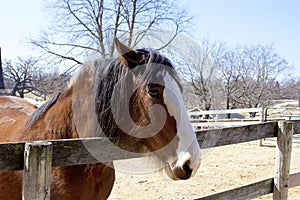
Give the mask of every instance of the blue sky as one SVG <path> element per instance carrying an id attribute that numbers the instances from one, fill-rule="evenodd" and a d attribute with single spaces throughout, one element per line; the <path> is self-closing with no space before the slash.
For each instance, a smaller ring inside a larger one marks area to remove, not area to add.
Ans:
<path id="1" fill-rule="evenodd" d="M 12 59 L 18 56 L 30 56 L 30 52 L 29 45 L 26 44 L 26 38 L 30 36 L 30 34 L 35 34 L 43 25 L 45 21 L 46 17 L 46 13 L 43 13 L 43 0 L 27 0 L 23 1 L 17 0 L 10 0 L 8 1 L 4 0 L 0 0 L 0 46 L 2 49 L 2 59 L 8 58 Z"/>
<path id="2" fill-rule="evenodd" d="M 280 56 L 285 58 L 288 62 L 294 66 L 294 75 L 300 76 L 300 11 L 300 1 L 296 0 L 195 0 L 191 1 L 187 0 L 181 0 L 181 2 L 194 17 L 195 23 L 195 31 L 194 35 L 200 40 L 204 37 L 208 37 L 211 39 L 225 42 L 230 45 L 234 46 L 238 44 L 240 45 L 257 44 L 272 44 Z"/>
<path id="3" fill-rule="evenodd" d="M 273 44 L 279 55 L 287 59 L 289 63 L 295 66 L 294 75 L 300 76 L 300 1 L 294 0 L 197 0 L 180 0 L 181 4 L 194 16 L 194 35 L 199 41 L 205 37 L 213 40 L 222 41 L 233 46 L 237 45 L 258 44 Z M 44 0 L 28 0 L 24 1 L 16 0 L 1 0 L 0 13 L 0 45 L 2 48 L 2 57 L 12 59 L 18 56 L 29 56 L 32 50 L 25 42 L 27 37 L 38 33 L 49 20 L 48 13 L 44 11 Z"/>

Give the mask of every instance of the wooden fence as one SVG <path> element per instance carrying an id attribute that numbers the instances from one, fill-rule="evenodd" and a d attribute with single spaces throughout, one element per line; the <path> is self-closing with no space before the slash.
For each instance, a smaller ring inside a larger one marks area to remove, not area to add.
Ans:
<path id="1" fill-rule="evenodd" d="M 0 144 L 0 171 L 24 170 L 23 199 L 50 199 L 50 175 L 51 167 L 58 166 L 66 166 L 108 161 L 111 160 L 125 159 L 137 157 L 137 155 L 126 151 L 122 154 L 110 143 L 108 138 L 87 138 L 85 139 L 70 139 L 64 140 L 42 141 L 7 143 Z M 300 185 L 300 173 L 289 174 L 290 163 L 292 143 L 292 135 L 300 132 L 300 120 L 297 121 L 268 122 L 264 123 L 219 129 L 206 130 L 197 132 L 197 137 L 202 149 L 251 141 L 266 138 L 277 137 L 277 141 L 276 172 L 274 178 L 261 181 L 220 193 L 199 198 L 198 200 L 219 199 L 249 199 L 272 193 L 275 199 L 287 199 L 287 194 L 288 188 L 294 187 Z M 96 147 L 100 150 L 96 155 L 91 155 L 88 149 Z"/>
<path id="2" fill-rule="evenodd" d="M 295 187 L 300 185 L 300 171 L 293 174 L 289 174 L 291 154 L 292 144 L 292 136 L 295 134 L 300 134 L 300 121 L 281 121 L 277 122 L 269 122 L 253 125 L 238 127 L 225 128 L 223 129 L 218 141 L 214 146 L 221 146 L 229 144 L 236 144 L 236 143 L 252 141 L 257 139 L 277 137 L 276 155 L 275 172 L 274 178 L 267 179 L 222 192 L 198 198 L 197 200 L 209 200 L 216 199 L 220 200 L 243 199 L 251 199 L 273 193 L 273 199 L 278 200 L 286 200 L 287 198 L 289 188 Z M 208 130 L 209 135 L 200 137 L 199 141 L 204 140 L 204 137 L 214 137 L 219 134 L 217 130 Z M 205 143 L 202 147 L 206 148 Z"/>
<path id="3" fill-rule="evenodd" d="M 245 125 L 258 123 L 259 122 L 264 122 L 264 114 L 265 108 L 261 107 L 259 108 L 249 108 L 237 109 L 221 110 L 199 111 L 189 111 L 188 114 L 193 127 L 195 130 L 208 129 L 220 128 Z M 251 117 L 250 118 L 250 113 L 256 113 L 257 118 L 256 116 L 255 118 Z M 227 114 L 231 114 L 231 119 L 227 119 Z M 210 118 L 208 119 L 202 117 L 205 116 L 210 116 Z M 246 118 L 247 114 L 249 117 Z M 241 118 L 236 118 L 239 117 Z"/>
<path id="4" fill-rule="evenodd" d="M 257 108 L 246 108 L 236 109 L 220 110 L 198 111 L 193 110 L 188 112 L 193 127 L 198 130 L 202 128 L 196 128 L 201 126 L 208 127 L 219 127 L 238 126 L 258 123 L 259 122 L 273 121 L 288 120 L 294 120 L 300 119 L 299 111 L 300 107 L 261 107 Z M 205 115 L 213 116 L 213 119 L 203 119 L 202 116 Z M 230 119 L 227 119 L 227 113 L 232 115 Z M 255 113 L 255 117 L 251 117 L 249 113 Z M 282 110 L 285 110 L 287 113 L 284 115 L 282 114 Z M 274 113 L 275 110 L 278 113 Z M 272 111 L 272 113 L 269 112 Z"/>

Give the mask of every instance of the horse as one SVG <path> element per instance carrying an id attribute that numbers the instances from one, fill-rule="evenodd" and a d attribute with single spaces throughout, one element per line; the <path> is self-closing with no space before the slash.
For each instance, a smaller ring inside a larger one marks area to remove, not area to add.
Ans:
<path id="1" fill-rule="evenodd" d="M 201 163 L 200 148 L 186 112 L 181 94 L 182 88 L 179 78 L 170 60 L 153 49 L 132 49 L 115 38 L 114 44 L 119 56 L 113 59 L 98 59 L 87 61 L 71 79 L 66 89 L 38 108 L 30 103 L 20 98 L 0 96 L 0 142 L 8 142 L 96 137 L 106 137 L 112 139 L 112 144 L 124 151 L 130 151 L 136 153 L 150 152 L 157 157 L 159 161 L 163 163 L 168 176 L 174 180 L 184 180 L 194 176 Z M 113 166 L 113 160 L 109 162 L 70 166 L 52 167 L 51 174 L 51 199 L 59 200 L 96 199 L 107 199 L 112 191 L 115 179 L 115 170 Z M 0 172 L 0 199 L 22 199 L 22 183 L 23 171 Z"/>

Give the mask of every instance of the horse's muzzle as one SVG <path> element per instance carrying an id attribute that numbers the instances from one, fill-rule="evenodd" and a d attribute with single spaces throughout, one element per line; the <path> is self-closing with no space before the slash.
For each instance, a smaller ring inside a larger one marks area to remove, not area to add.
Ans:
<path id="1" fill-rule="evenodd" d="M 176 167 L 172 169 L 173 172 L 176 177 L 180 180 L 185 180 L 190 178 L 192 174 L 193 170 L 191 169 L 189 165 L 189 160 L 188 162 L 184 164 L 184 165 L 180 167 Z"/>
<path id="2" fill-rule="evenodd" d="M 193 169 L 191 166 L 190 155 L 189 153 L 185 153 L 185 155 L 171 164 L 168 164 L 167 168 L 166 166 L 166 171 L 169 177 L 174 180 L 186 180 L 190 178 L 194 173 L 195 175 L 194 169 L 195 171 L 199 168 Z"/>

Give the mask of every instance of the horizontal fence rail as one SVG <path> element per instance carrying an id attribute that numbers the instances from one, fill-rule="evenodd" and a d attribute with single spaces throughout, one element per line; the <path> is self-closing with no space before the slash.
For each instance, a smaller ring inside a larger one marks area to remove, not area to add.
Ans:
<path id="1" fill-rule="evenodd" d="M 252 124 L 256 124 L 261 122 L 265 122 L 264 117 L 265 117 L 264 113 L 265 109 L 264 107 L 259 107 L 261 108 L 249 108 L 220 110 L 198 111 L 194 109 L 195 110 L 190 110 L 188 113 L 191 123 L 195 131 L 206 129 L 215 129 L 229 127 L 240 126 Z M 259 118 L 250 116 L 251 112 L 253 115 L 255 112 L 255 116 L 259 116 Z M 231 114 L 236 114 L 239 116 L 231 116 Z M 227 118 L 229 114 L 230 118 Z M 247 118 L 246 115 L 250 115 Z M 277 121 L 279 120 L 274 120 Z"/>
<path id="2" fill-rule="evenodd" d="M 69 139 L 53 140 L 49 140 L 49 142 L 52 142 L 53 149 L 52 160 L 52 166 L 67 166 L 84 164 L 100 162 L 104 162 L 114 160 L 126 159 L 140 157 L 142 154 L 136 154 L 125 151 L 120 152 L 119 148 L 113 145 L 112 141 L 107 138 L 82 138 L 78 139 Z M 0 171 L 4 171 L 23 170 L 24 154 L 24 150 L 25 142 L 19 142 L 15 143 L 0 143 Z"/>
<path id="3" fill-rule="evenodd" d="M 115 139 L 104 138 L 87 138 L 71 139 L 49 140 L 53 144 L 52 166 L 63 166 L 83 164 L 100 162 L 104 162 L 112 160 L 126 159 L 139 157 L 142 155 L 123 151 L 120 155 L 120 149 L 113 144 Z M 217 129 L 196 131 L 197 138 L 202 149 L 252 141 L 266 138 L 277 137 L 278 127 L 278 122 L 266 122 L 257 124 Z M 0 143 L 0 171 L 23 170 L 24 154 L 24 150 L 25 142 L 15 142 L 11 143 Z M 300 133 L 300 120 L 295 121 L 295 133 Z M 93 151 L 93 156 L 91 153 L 91 148 Z"/>
<path id="4" fill-rule="evenodd" d="M 222 200 L 232 200 L 234 196 L 234 199 L 251 199 L 259 197 L 265 195 L 273 193 L 274 183 L 274 178 L 269 178 L 264 180 L 253 183 L 239 187 L 221 192 L 205 196 L 204 196 L 193 200 L 217 200 L 215 199 Z M 289 188 L 292 188 L 300 185 L 300 172 L 296 173 L 290 174 L 290 181 Z"/>
<path id="5" fill-rule="evenodd" d="M 230 127 L 219 129 L 212 129 L 196 131 L 197 138 L 202 149 L 233 144 L 252 141 L 266 138 L 277 137 L 278 127 L 278 122 L 268 122 L 266 123 L 262 123 L 251 125 L 247 125 L 235 127 Z"/>
<path id="6" fill-rule="evenodd" d="M 244 113 L 255 112 L 260 113 L 258 112 L 263 112 L 264 108 L 260 107 L 262 108 L 247 108 L 235 109 L 219 110 L 200 111 L 189 112 L 189 115 L 208 115 L 206 114 L 211 115 L 209 114 L 214 115 L 222 114 L 237 113 Z"/>

